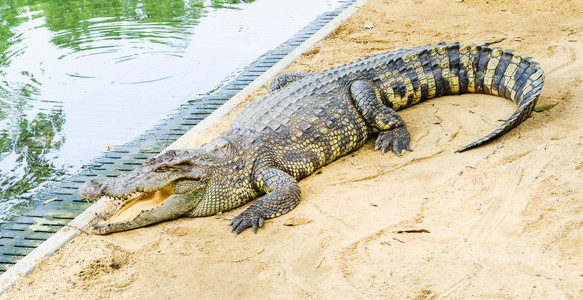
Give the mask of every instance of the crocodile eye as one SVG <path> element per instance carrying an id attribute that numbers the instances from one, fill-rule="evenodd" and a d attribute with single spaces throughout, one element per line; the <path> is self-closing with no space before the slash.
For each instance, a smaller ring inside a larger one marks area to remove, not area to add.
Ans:
<path id="1" fill-rule="evenodd" d="M 165 172 L 169 170 L 169 167 L 167 166 L 161 166 L 157 168 L 156 171 L 157 172 Z"/>

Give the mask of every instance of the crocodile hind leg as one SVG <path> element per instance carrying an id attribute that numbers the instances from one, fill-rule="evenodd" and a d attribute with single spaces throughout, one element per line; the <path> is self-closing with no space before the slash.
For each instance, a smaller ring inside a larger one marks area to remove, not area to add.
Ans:
<path id="1" fill-rule="evenodd" d="M 300 189 L 295 179 L 284 171 L 273 168 L 265 168 L 265 170 L 256 175 L 254 180 L 257 190 L 266 194 L 261 197 L 240 214 L 231 221 L 232 231 L 238 234 L 247 228 L 252 227 L 253 231 L 256 233 L 258 227 L 262 227 L 265 220 L 279 216 L 288 212 L 297 206 L 300 200 Z"/>
<path id="2" fill-rule="evenodd" d="M 290 72 L 292 73 L 288 73 L 282 74 L 276 77 L 271 83 L 268 89 L 269 92 L 280 89 L 292 83 L 293 82 L 310 75 L 310 73 L 302 72 Z"/>
<path id="3" fill-rule="evenodd" d="M 404 150 L 412 151 L 409 145 L 410 139 L 410 135 L 402 118 L 392 109 L 382 103 L 380 91 L 370 83 L 364 80 L 357 80 L 351 84 L 350 91 L 357 108 L 370 125 L 380 131 L 379 135 L 376 141 L 375 150 L 381 150 L 383 154 L 391 150 L 399 155 Z"/>

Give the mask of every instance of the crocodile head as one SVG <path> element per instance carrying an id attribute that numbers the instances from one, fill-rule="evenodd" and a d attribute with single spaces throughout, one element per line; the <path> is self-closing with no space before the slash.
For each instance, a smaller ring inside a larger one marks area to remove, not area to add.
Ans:
<path id="1" fill-rule="evenodd" d="M 107 199 L 104 212 L 98 213 L 95 219 L 90 225 L 91 231 L 98 234 L 105 234 L 132 229 L 179 217 L 196 207 L 206 192 L 212 174 L 212 157 L 196 150 L 169 150 L 157 157 L 148 160 L 133 171 L 108 180 L 101 183 L 93 180 L 85 183 L 79 189 L 79 195 L 87 199 L 96 199 L 104 197 Z"/>

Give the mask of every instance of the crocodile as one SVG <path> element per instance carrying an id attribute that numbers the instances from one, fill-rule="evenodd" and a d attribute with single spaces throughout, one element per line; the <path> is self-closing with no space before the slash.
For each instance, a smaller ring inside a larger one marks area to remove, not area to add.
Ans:
<path id="1" fill-rule="evenodd" d="M 196 149 L 168 150 L 148 160 L 134 170 L 103 182 L 88 181 L 79 188 L 79 195 L 88 199 L 107 198 L 107 209 L 99 213 L 89 226 L 91 231 L 99 235 L 132 229 L 180 217 L 197 217 L 213 215 L 233 209 L 257 198 L 252 204 L 230 221 L 231 230 L 238 234 L 249 227 L 254 231 L 263 226 L 265 220 L 285 214 L 297 206 L 301 197 L 298 181 L 325 165 L 359 148 L 373 135 L 377 135 L 375 148 L 383 153 L 392 151 L 399 155 L 404 151 L 411 151 L 409 144 L 410 136 L 405 123 L 396 111 L 428 99 L 450 94 L 481 93 L 504 97 L 517 103 L 517 110 L 493 132 L 457 150 L 461 152 L 483 144 L 504 134 L 526 119 L 533 111 L 544 82 L 543 71 L 537 63 L 511 50 L 482 46 L 439 43 L 433 46 L 429 45 L 386 52 L 317 73 L 289 73 L 278 76 L 271 84 L 267 93 L 246 106 L 232 123 L 231 127 L 213 140 Z"/>

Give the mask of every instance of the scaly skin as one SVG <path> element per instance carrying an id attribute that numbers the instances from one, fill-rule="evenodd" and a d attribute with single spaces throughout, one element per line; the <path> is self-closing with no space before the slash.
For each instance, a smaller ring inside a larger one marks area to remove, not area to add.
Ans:
<path id="1" fill-rule="evenodd" d="M 104 195 L 110 198 L 114 208 L 98 216 L 90 227 L 95 233 L 102 234 L 131 229 L 182 216 L 194 217 L 211 215 L 232 209 L 261 196 L 250 206 L 232 220 L 232 228 L 237 234 L 250 226 L 255 232 L 266 220 L 286 213 L 299 204 L 300 191 L 297 181 L 307 176 L 319 168 L 362 146 L 375 130 L 379 132 L 375 147 L 383 152 L 392 151 L 398 154 L 409 149 L 409 134 L 403 121 L 396 111 L 434 97 L 470 92 L 497 95 L 514 101 L 519 105 L 514 114 L 492 133 L 458 150 L 463 151 L 480 145 L 502 135 L 526 119 L 534 109 L 544 81 L 543 72 L 536 63 L 507 51 L 480 46 L 461 46 L 456 43 L 448 46 L 442 44 L 394 51 L 374 56 L 316 74 L 300 73 L 283 74 L 273 81 L 269 93 L 250 104 L 241 112 L 230 128 L 218 138 L 198 149 L 167 151 L 131 172 L 102 183 L 91 181 L 81 187 L 78 194 L 92 200 Z"/>

